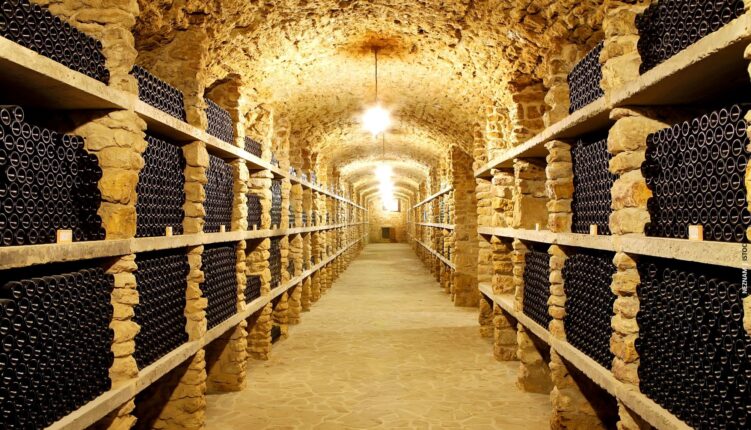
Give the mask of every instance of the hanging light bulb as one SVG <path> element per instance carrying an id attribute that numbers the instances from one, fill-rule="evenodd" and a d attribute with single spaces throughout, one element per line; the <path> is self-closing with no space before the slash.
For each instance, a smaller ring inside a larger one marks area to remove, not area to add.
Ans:
<path id="1" fill-rule="evenodd" d="M 390 165 L 383 163 L 376 168 L 375 173 L 377 178 L 382 182 L 382 181 L 390 179 L 393 175 L 393 171 Z"/>
<path id="2" fill-rule="evenodd" d="M 375 72 L 374 76 L 375 90 L 374 105 L 369 108 L 363 113 L 362 118 L 363 127 L 373 135 L 374 137 L 386 131 L 391 125 L 390 111 L 380 105 L 378 97 L 378 50 L 374 48 L 374 68 Z"/>
<path id="3" fill-rule="evenodd" d="M 390 127 L 391 123 L 390 112 L 384 108 L 379 103 L 365 111 L 362 117 L 363 127 L 374 136 L 382 133 Z"/>

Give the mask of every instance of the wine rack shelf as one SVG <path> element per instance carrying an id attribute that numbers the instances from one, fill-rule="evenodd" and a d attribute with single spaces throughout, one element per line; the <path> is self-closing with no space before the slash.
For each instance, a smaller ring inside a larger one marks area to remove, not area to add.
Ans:
<path id="1" fill-rule="evenodd" d="M 615 378 L 610 370 L 602 366 L 594 360 L 565 341 L 551 336 L 548 330 L 535 322 L 521 312 L 515 309 L 514 300 L 511 294 L 494 294 L 491 285 L 487 283 L 481 283 L 478 288 L 482 294 L 500 307 L 520 324 L 530 331 L 547 344 L 569 363 L 578 369 L 593 382 L 621 401 L 658 430 L 690 430 L 689 426 L 669 412 L 630 386 L 622 383 Z"/>
<path id="2" fill-rule="evenodd" d="M 643 106 L 674 105 L 700 100 L 708 95 L 721 94 L 741 79 L 748 81 L 747 62 L 743 57 L 744 50 L 751 40 L 751 14 L 746 13 L 715 32 L 711 33 L 679 53 L 624 86 L 552 125 L 519 146 L 512 148 L 475 171 L 475 177 L 490 177 L 493 169 L 513 167 L 513 159 L 524 157 L 545 157 L 547 151 L 543 145 L 550 140 L 576 137 L 605 127 L 610 123 L 609 116 L 611 110 L 616 107 L 635 105 Z"/>
<path id="3" fill-rule="evenodd" d="M 367 224 L 363 222 L 322 226 L 302 227 L 287 229 L 271 229 L 240 231 L 233 231 L 221 233 L 203 233 L 173 236 L 153 237 L 113 240 L 4 247 L 0 247 L 0 270 L 43 264 L 120 256 L 136 253 L 188 247 L 206 244 L 233 242 L 288 235 L 300 234 L 337 229 Z"/>
<path id="4" fill-rule="evenodd" d="M 415 242 L 416 242 L 436 257 L 442 262 L 449 267 L 454 270 L 456 270 L 456 266 L 449 260 L 442 255 L 431 248 L 426 244 L 419 240 L 415 238 L 414 237 Z"/>
<path id="5" fill-rule="evenodd" d="M 292 183 L 296 183 L 301 185 L 305 189 L 309 189 L 328 196 L 345 203 L 353 206 L 361 210 L 367 211 L 367 209 L 359 205 L 344 197 L 338 195 L 316 184 L 311 183 L 300 178 L 294 175 L 290 175 L 289 178 Z"/>
<path id="6" fill-rule="evenodd" d="M 412 209 L 415 209 L 443 195 L 452 191 L 454 187 L 450 186 L 447 186 L 449 187 L 444 188 L 413 206 Z"/>
<path id="7" fill-rule="evenodd" d="M 569 233 L 555 233 L 545 230 L 534 230 L 492 227 L 479 227 L 478 232 L 483 235 L 503 237 L 536 242 L 616 252 L 620 251 L 632 254 L 665 258 L 737 268 L 748 268 L 748 262 L 743 260 L 744 250 L 744 244 L 707 241 L 695 241 L 679 239 L 648 237 L 636 234 L 605 236 L 597 236 Z"/>
<path id="8" fill-rule="evenodd" d="M 239 323 L 264 307 L 272 300 L 300 283 L 340 256 L 363 239 L 364 236 L 348 244 L 299 276 L 292 279 L 283 285 L 271 291 L 269 295 L 259 297 L 247 305 L 243 311 L 238 313 L 209 330 L 203 338 L 185 343 L 150 365 L 139 371 L 138 378 L 110 390 L 48 427 L 47 430 L 61 430 L 84 429 L 93 424 L 149 386 L 198 352 L 202 348 L 239 324 Z"/>
<path id="9" fill-rule="evenodd" d="M 452 224 L 431 223 L 415 223 L 416 225 L 435 228 L 449 230 L 454 230 L 455 226 Z"/>

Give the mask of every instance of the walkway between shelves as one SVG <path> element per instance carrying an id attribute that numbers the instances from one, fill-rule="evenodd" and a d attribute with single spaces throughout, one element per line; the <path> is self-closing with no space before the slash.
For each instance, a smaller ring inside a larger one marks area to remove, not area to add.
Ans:
<path id="1" fill-rule="evenodd" d="M 290 328 L 290 338 L 275 344 L 269 362 L 250 361 L 246 389 L 242 392 L 208 396 L 207 430 L 253 429 L 395 429 L 399 428 L 531 430 L 549 428 L 550 405 L 548 396 L 521 392 L 514 386 L 519 363 L 499 363 L 493 359 L 491 340 L 478 337 L 477 309 L 456 308 L 406 244 L 369 244 L 323 298 L 302 316 L 302 324 Z"/>

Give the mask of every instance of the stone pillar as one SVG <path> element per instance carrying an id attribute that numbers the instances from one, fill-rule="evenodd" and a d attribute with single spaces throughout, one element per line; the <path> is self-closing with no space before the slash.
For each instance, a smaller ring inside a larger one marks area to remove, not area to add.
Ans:
<path id="1" fill-rule="evenodd" d="M 260 360 L 267 360 L 271 347 L 271 314 L 272 308 L 269 302 L 265 307 L 249 317 L 247 320 L 247 353 L 249 357 Z M 269 267 L 270 247 L 271 242 L 268 237 L 257 242 L 250 242 L 253 245 L 251 251 L 247 254 L 246 267 L 246 276 L 259 276 L 261 280 L 261 296 L 268 296 L 270 293 L 270 287 L 271 275 Z"/>
<path id="2" fill-rule="evenodd" d="M 524 279 L 523 278 L 526 265 L 525 257 L 528 250 L 528 247 L 521 241 L 517 239 L 514 239 L 512 245 L 513 250 L 511 259 L 513 264 L 514 299 L 514 310 L 517 312 L 523 312 Z"/>
<path id="3" fill-rule="evenodd" d="M 312 282 L 310 276 L 303 281 L 301 288 L 301 293 L 300 302 L 301 310 L 304 312 L 310 311 L 312 302 Z"/>
<path id="4" fill-rule="evenodd" d="M 302 283 L 296 284 L 296 286 L 289 290 L 289 301 L 288 320 L 288 324 L 292 325 L 296 325 L 300 323 L 300 315 L 302 311 Z"/>
<path id="5" fill-rule="evenodd" d="M 471 157 L 457 146 L 453 146 L 451 152 L 451 164 L 453 168 L 454 210 L 455 234 L 454 254 L 452 260 L 456 267 L 452 279 L 455 306 L 478 306 L 480 295 L 477 285 L 478 281 L 478 243 L 481 239 L 477 233 L 477 218 L 473 215 L 477 212 L 476 185 L 473 171 L 471 169 Z"/>
<path id="6" fill-rule="evenodd" d="M 566 340 L 564 321 L 566 313 L 565 305 L 566 297 L 562 273 L 567 257 L 566 251 L 557 245 L 551 245 L 548 250 L 550 257 L 550 296 L 548 300 L 548 313 L 552 317 L 548 328 L 552 337 L 562 340 Z"/>
<path id="7" fill-rule="evenodd" d="M 519 372 L 516 384 L 518 388 L 524 391 L 545 394 L 551 393 L 552 383 L 548 361 L 549 347 L 530 332 L 522 325 L 517 324 L 517 356 L 520 361 Z"/>
<path id="8" fill-rule="evenodd" d="M 647 208 L 647 201 L 652 195 L 641 172 L 641 165 L 645 159 L 646 145 L 646 139 L 649 134 L 670 126 L 664 122 L 647 117 L 647 115 L 653 118 L 657 116 L 653 111 L 621 108 L 616 108 L 610 114 L 611 119 L 616 121 L 609 131 L 608 140 L 608 150 L 613 156 L 609 164 L 610 172 L 619 176 L 615 182 L 611 191 L 613 211 L 610 216 L 610 228 L 613 234 L 644 233 L 645 224 L 651 220 Z"/>
<path id="9" fill-rule="evenodd" d="M 274 324 L 278 325 L 281 330 L 281 335 L 284 340 L 288 337 L 288 327 L 289 293 L 285 292 L 280 296 L 279 296 L 272 302 L 273 306 L 273 311 L 272 316 Z"/>
<path id="10" fill-rule="evenodd" d="M 230 163 L 233 173 L 233 190 L 234 196 L 232 214 L 231 230 L 235 231 L 239 230 L 241 231 L 248 230 L 248 221 L 247 194 L 249 191 L 248 182 L 250 177 L 247 165 L 244 160 L 235 160 Z"/>
<path id="11" fill-rule="evenodd" d="M 488 162 L 488 160 L 482 126 L 478 123 L 474 125 L 473 132 L 473 170 L 476 170 L 480 168 Z M 423 196 L 419 195 L 415 198 L 418 201 L 422 200 Z"/>
<path id="12" fill-rule="evenodd" d="M 183 146 L 183 154 L 186 160 L 185 175 L 185 183 L 184 188 L 186 196 L 184 206 L 185 216 L 183 222 L 184 234 L 194 234 L 202 232 L 205 221 L 205 217 L 206 213 L 203 204 L 205 200 L 206 196 L 203 186 L 209 182 L 206 173 L 209 166 L 209 155 L 206 149 L 205 143 L 198 141 Z"/>
<path id="13" fill-rule="evenodd" d="M 134 38 L 132 32 L 139 14 L 139 7 L 136 0 L 115 0 L 104 2 L 85 3 L 66 0 L 32 0 L 32 3 L 47 6 L 52 14 L 61 18 L 76 28 L 100 41 L 102 45 L 107 68 L 110 73 L 109 86 L 132 93 L 137 93 L 137 82 L 129 73 L 135 63 L 137 55 Z"/>
<path id="14" fill-rule="evenodd" d="M 493 323 L 493 308 L 494 304 L 491 298 L 486 297 L 483 295 L 479 303 L 479 315 L 478 320 L 480 327 L 480 336 L 487 338 L 493 337 L 494 332 Z"/>
<path id="15" fill-rule="evenodd" d="M 195 246 L 197 247 L 188 248 L 187 252 L 189 268 L 188 281 L 186 293 L 186 305 L 185 314 L 187 321 L 186 332 L 188 333 L 189 341 L 196 341 L 201 339 L 205 336 L 207 329 L 206 309 L 208 305 L 207 299 L 203 296 L 199 285 L 205 281 L 204 273 L 201 269 L 202 265 L 202 254 L 204 250 L 204 246 Z"/>
<path id="16" fill-rule="evenodd" d="M 167 44 L 155 47 L 148 46 L 138 50 L 138 63 L 160 78 L 183 92 L 187 119 L 188 123 L 202 130 L 207 130 L 207 120 L 205 112 L 206 104 L 204 100 L 204 94 L 209 75 L 209 52 L 210 38 L 207 34 L 205 28 L 198 24 L 190 25 L 183 31 L 174 31 L 174 37 Z"/>
<path id="17" fill-rule="evenodd" d="M 546 187 L 548 199 L 547 205 L 548 215 L 547 228 L 551 231 L 557 233 L 571 233 L 573 215 L 572 210 L 573 188 L 573 167 L 571 155 L 571 145 L 561 141 L 553 140 L 544 145 L 548 151 L 546 159 Z"/>
<path id="18" fill-rule="evenodd" d="M 132 111 L 121 110 L 117 111 L 80 111 L 71 114 L 72 126 L 70 133 L 83 137 L 86 151 L 97 156 L 102 172 L 102 177 L 99 181 L 98 186 L 101 196 L 101 202 L 98 212 L 102 220 L 102 225 L 106 231 L 106 239 L 125 239 L 134 238 L 136 231 L 136 188 L 139 173 L 144 164 L 142 156 L 146 149 L 145 133 L 146 123 Z"/>
<path id="19" fill-rule="evenodd" d="M 635 342 L 639 335 L 639 328 L 636 318 L 640 304 L 637 289 L 640 282 L 640 278 L 635 259 L 631 256 L 618 251 L 615 256 L 613 261 L 617 269 L 611 285 L 612 292 L 617 296 L 613 307 L 614 313 L 611 324 L 613 331 L 610 343 L 611 352 L 615 355 L 612 367 L 613 375 L 621 382 L 638 387 L 639 383 L 638 371 L 639 361 L 639 356 L 635 346 Z"/>
<path id="20" fill-rule="evenodd" d="M 207 378 L 207 393 L 216 393 L 242 390 L 246 384 L 247 340 L 248 334 L 246 330 L 247 322 L 243 321 L 236 326 L 206 346 Z"/>
<path id="21" fill-rule="evenodd" d="M 497 169 L 492 169 L 492 175 L 493 175 L 491 192 L 492 198 L 492 220 L 490 226 L 497 227 L 507 227 L 513 224 L 514 197 L 515 179 L 512 171 Z"/>
<path id="22" fill-rule="evenodd" d="M 476 182 L 475 191 L 476 195 L 478 224 L 480 226 L 493 226 L 493 221 L 492 194 L 491 189 L 491 182 L 483 178 L 476 178 Z"/>
<path id="23" fill-rule="evenodd" d="M 510 122 L 510 132 L 507 138 L 507 144 L 509 148 L 516 146 L 526 141 L 534 136 L 544 128 L 543 116 L 546 108 L 544 98 L 545 100 L 546 90 L 541 82 L 534 82 L 530 83 L 525 80 L 523 83 L 509 83 L 508 88 L 511 98 L 511 102 L 508 114 Z"/>
<path id="24" fill-rule="evenodd" d="M 509 295 L 514 294 L 515 287 L 513 274 L 514 266 L 512 259 L 513 247 L 509 240 L 494 236 L 489 240 L 492 248 L 493 271 L 492 282 L 493 293 L 497 295 Z M 498 361 L 508 361 L 515 360 L 517 351 L 516 322 L 513 317 L 496 305 L 493 310 L 494 355 Z"/>
<path id="25" fill-rule="evenodd" d="M 320 271 L 319 271 L 310 276 L 311 282 L 310 281 L 311 288 L 310 299 L 312 303 L 316 302 L 320 299 L 321 295 L 321 275 Z"/>
<path id="26" fill-rule="evenodd" d="M 206 97 L 227 111 L 231 118 L 234 126 L 235 141 L 227 143 L 244 149 L 244 140 L 246 128 L 244 120 L 246 116 L 244 113 L 247 108 L 245 105 L 243 96 L 244 84 L 242 76 L 235 74 L 231 74 L 218 81 L 213 83 L 205 92 Z"/>
<path id="27" fill-rule="evenodd" d="M 514 173 L 516 185 L 514 199 L 514 211 L 512 225 L 513 228 L 535 229 L 535 225 L 545 226 L 548 220 L 547 205 L 547 195 L 545 187 L 545 170 L 543 161 L 536 159 L 516 159 L 514 162 Z"/>
<path id="28" fill-rule="evenodd" d="M 550 429 L 555 430 L 569 430 L 573 429 L 590 430 L 606 429 L 595 409 L 579 388 L 578 382 L 586 383 L 591 381 L 581 381 L 582 376 L 576 378 L 570 373 L 570 369 L 563 359 L 555 350 L 551 349 L 550 371 L 554 386 L 550 395 L 553 408 Z"/>
<path id="29" fill-rule="evenodd" d="M 272 303 L 268 303 L 266 306 L 252 315 L 247 319 L 249 329 L 248 332 L 247 352 L 249 357 L 258 360 L 268 360 L 271 349 L 271 338 L 272 316 L 273 307 Z"/>
<path id="30" fill-rule="evenodd" d="M 493 351 L 495 359 L 499 361 L 513 361 L 517 359 L 517 351 L 518 347 L 517 338 L 517 331 L 516 327 L 518 324 L 514 318 L 499 306 L 495 305 L 493 309 Z"/>
<path id="31" fill-rule="evenodd" d="M 138 418 L 139 426 L 145 428 L 187 430 L 199 430 L 204 428 L 206 403 L 205 399 L 206 387 L 206 371 L 205 354 L 203 350 L 199 350 L 195 355 L 184 362 L 168 373 L 137 396 L 135 414 Z"/>
<path id="32" fill-rule="evenodd" d="M 602 27 L 604 34 L 604 46 L 600 56 L 600 62 L 602 66 L 602 74 L 601 87 L 608 98 L 614 91 L 621 88 L 626 84 L 638 78 L 641 61 L 637 48 L 639 38 L 635 23 L 636 16 L 649 6 L 650 0 L 610 0 L 604 3 L 605 14 Z"/>

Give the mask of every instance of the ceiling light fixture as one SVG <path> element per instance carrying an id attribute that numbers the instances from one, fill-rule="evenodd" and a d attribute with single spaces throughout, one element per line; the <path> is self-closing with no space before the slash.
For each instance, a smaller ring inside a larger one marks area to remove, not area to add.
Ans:
<path id="1" fill-rule="evenodd" d="M 362 118 L 363 127 L 373 135 L 374 137 L 384 132 L 390 127 L 391 124 L 390 111 L 381 106 L 378 99 L 378 48 L 373 48 L 375 71 L 374 77 L 375 81 L 375 92 L 374 105 L 369 108 L 363 113 Z"/>

